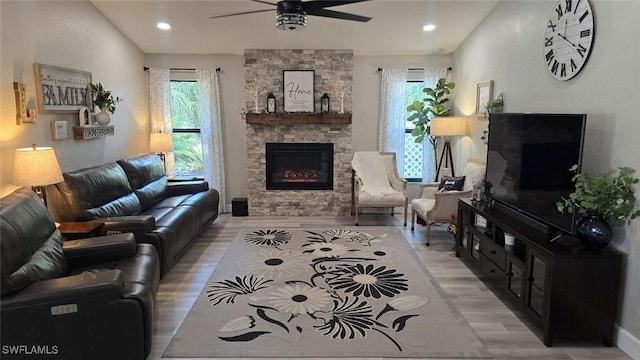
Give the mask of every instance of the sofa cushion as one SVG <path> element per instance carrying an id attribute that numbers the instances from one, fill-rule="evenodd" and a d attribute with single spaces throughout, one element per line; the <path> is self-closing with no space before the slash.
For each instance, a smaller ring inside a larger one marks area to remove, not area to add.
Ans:
<path id="1" fill-rule="evenodd" d="M 77 209 L 77 216 L 79 221 L 86 221 L 97 217 L 135 215 L 141 211 L 141 206 L 137 197 L 132 195 L 132 190 L 124 170 L 115 162 L 71 172 L 64 173 L 65 180 L 64 185 L 60 186 L 62 196 L 69 207 Z"/>
<path id="2" fill-rule="evenodd" d="M 131 193 L 101 206 L 85 210 L 80 220 L 87 220 L 107 217 L 130 216 L 139 214 L 141 211 L 140 201 L 135 194 Z"/>
<path id="3" fill-rule="evenodd" d="M 149 183 L 138 189 L 134 191 L 140 202 L 143 211 L 148 209 L 159 201 L 165 198 L 167 193 L 167 177 L 162 177 L 150 183 Z"/>
<path id="4" fill-rule="evenodd" d="M 5 295 L 19 290 L 36 281 L 58 277 L 66 273 L 67 265 L 62 252 L 62 240 L 59 232 L 55 227 L 53 220 L 42 202 L 30 189 L 21 188 L 0 199 L 0 235 L 1 294 Z"/>
<path id="5" fill-rule="evenodd" d="M 117 162 L 122 168 L 126 174 L 127 177 L 133 190 L 137 190 L 154 181 L 166 176 L 163 163 L 157 155 L 153 153 L 149 153 L 141 156 L 118 160 Z"/>
<path id="6" fill-rule="evenodd" d="M 141 204 L 142 210 L 146 210 L 162 199 L 167 196 L 167 178 L 165 172 L 163 163 L 157 155 L 153 153 L 120 160 L 117 162 L 125 172 L 131 186 L 134 192 L 139 199 Z"/>

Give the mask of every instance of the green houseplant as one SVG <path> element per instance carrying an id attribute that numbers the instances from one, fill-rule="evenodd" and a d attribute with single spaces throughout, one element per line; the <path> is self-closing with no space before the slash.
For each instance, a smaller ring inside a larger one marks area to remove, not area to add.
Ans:
<path id="1" fill-rule="evenodd" d="M 452 112 L 448 105 L 451 93 L 451 90 L 455 88 L 455 82 L 447 82 L 446 78 L 440 78 L 434 88 L 425 87 L 423 90 L 425 97 L 422 102 L 417 100 L 407 106 L 407 110 L 410 114 L 407 120 L 414 122 L 415 128 L 411 131 L 416 143 L 420 143 L 424 141 L 425 137 L 428 138 L 434 150 L 434 159 L 437 163 L 436 153 L 437 141 L 435 137 L 430 136 L 430 120 L 434 117 L 440 117 L 451 116 Z"/>
<path id="2" fill-rule="evenodd" d="M 124 100 L 119 97 L 114 97 L 108 89 L 107 91 L 99 81 L 97 84 L 90 83 L 93 105 L 98 107 L 101 111 L 108 112 L 113 115 L 116 109 L 116 104 Z"/>
<path id="3" fill-rule="evenodd" d="M 504 104 L 505 100 L 504 97 L 504 93 L 501 92 L 494 100 L 490 100 L 486 103 L 485 107 L 487 114 L 487 119 L 489 118 L 488 113 L 502 112 L 504 108 Z M 488 142 L 489 129 L 484 130 L 480 139 L 481 139 L 486 146 Z"/>
<path id="4" fill-rule="evenodd" d="M 633 185 L 637 184 L 640 180 L 634 176 L 635 169 L 628 167 L 619 167 L 617 174 L 611 172 L 598 176 L 594 176 L 578 173 L 576 164 L 570 170 L 576 173 L 572 179 L 575 185 L 575 191 L 570 194 L 568 199 L 564 198 L 556 204 L 558 209 L 561 213 L 573 211 L 584 217 L 578 222 L 576 230 L 579 237 L 586 245 L 596 249 L 606 246 L 612 239 L 613 234 L 608 224 L 617 225 L 630 221 L 640 215 L 640 210 L 636 210 L 636 200 Z M 594 239 L 585 238 L 598 233 L 607 239 L 598 239 L 597 243 L 593 244 Z M 598 222 L 604 222 L 603 229 L 597 229 L 593 226 L 599 226 Z M 603 245 L 599 240 L 606 241 Z"/>
<path id="5" fill-rule="evenodd" d="M 489 113 L 502 112 L 504 107 L 504 95 L 505 94 L 501 93 L 494 99 L 490 100 L 486 103 L 485 108 L 488 114 Z"/>

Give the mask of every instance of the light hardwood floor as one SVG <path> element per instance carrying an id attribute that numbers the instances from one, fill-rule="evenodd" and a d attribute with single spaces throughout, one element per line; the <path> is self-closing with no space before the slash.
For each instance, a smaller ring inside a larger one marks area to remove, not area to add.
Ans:
<path id="1" fill-rule="evenodd" d="M 453 254 L 453 237 L 444 231 L 444 226 L 439 232 L 434 225 L 430 247 L 425 246 L 425 229 L 418 225 L 413 233 L 409 226 L 403 228 L 400 216 L 380 215 L 361 215 L 360 228 L 375 226 L 380 228 L 391 227 L 401 229 L 406 238 L 444 290 L 445 295 L 457 308 L 495 359 L 539 359 L 552 360 L 559 359 L 588 360 L 603 359 L 612 360 L 632 359 L 616 347 L 608 348 L 595 343 L 567 343 L 556 339 L 554 347 L 547 348 L 522 320 L 511 311 Z M 157 318 L 155 324 L 152 352 L 148 359 L 160 359 L 164 351 L 232 240 L 245 228 L 274 227 L 314 228 L 337 226 L 353 227 L 354 217 L 234 217 L 223 213 L 212 225 L 206 235 L 197 240 L 167 275 L 162 279 L 157 299 Z"/>

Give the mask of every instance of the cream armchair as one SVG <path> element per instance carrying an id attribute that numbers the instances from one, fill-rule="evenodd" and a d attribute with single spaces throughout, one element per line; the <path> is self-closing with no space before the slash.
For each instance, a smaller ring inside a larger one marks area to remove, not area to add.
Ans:
<path id="1" fill-rule="evenodd" d="M 426 245 L 430 246 L 430 228 L 433 223 L 450 222 L 452 218 L 457 212 L 458 199 L 463 198 L 470 198 L 472 194 L 473 184 L 477 182 L 481 182 L 485 175 L 485 164 L 479 160 L 470 159 L 465 168 L 462 175 L 466 177 L 462 191 L 458 191 L 438 192 L 439 183 L 420 184 L 421 189 L 420 196 L 411 202 L 412 208 L 412 217 L 411 230 L 414 231 L 416 216 L 419 217 L 426 222 Z"/>
<path id="2" fill-rule="evenodd" d="M 380 152 L 384 163 L 384 169 L 386 173 L 386 179 L 376 179 L 384 182 L 396 191 L 396 193 L 380 195 L 371 194 L 367 192 L 363 191 L 364 185 L 364 181 L 355 168 L 352 172 L 352 209 L 355 215 L 355 225 L 359 225 L 359 212 L 361 207 L 370 207 L 391 208 L 391 215 L 394 215 L 394 207 L 404 207 L 404 226 L 407 226 L 407 211 L 408 207 L 407 186 L 407 181 L 399 175 L 397 170 L 396 155 L 394 152 Z M 354 162 L 358 155 L 358 151 L 354 155 Z M 371 171 L 367 174 L 371 177 Z"/>

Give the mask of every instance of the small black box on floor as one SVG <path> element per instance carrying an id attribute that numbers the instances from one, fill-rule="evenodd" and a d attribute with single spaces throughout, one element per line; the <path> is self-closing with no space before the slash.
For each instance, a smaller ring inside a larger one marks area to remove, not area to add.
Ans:
<path id="1" fill-rule="evenodd" d="M 232 201 L 232 215 L 235 216 L 248 216 L 248 203 L 247 198 L 233 198 Z"/>

